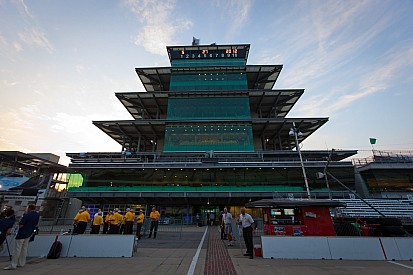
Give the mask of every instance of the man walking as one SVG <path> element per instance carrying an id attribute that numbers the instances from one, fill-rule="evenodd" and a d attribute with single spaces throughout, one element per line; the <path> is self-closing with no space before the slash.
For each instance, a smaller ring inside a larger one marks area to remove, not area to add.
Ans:
<path id="1" fill-rule="evenodd" d="M 233 218 L 230 212 L 228 212 L 227 208 L 224 208 L 223 218 L 222 219 L 224 231 L 227 237 L 228 242 L 228 246 L 233 246 L 232 237 L 232 228 L 231 223 Z"/>
<path id="2" fill-rule="evenodd" d="M 241 208 L 240 221 L 242 225 L 243 231 L 243 236 L 247 251 L 244 255 L 245 256 L 249 256 L 250 259 L 253 259 L 253 231 L 255 230 L 254 226 L 254 222 L 253 218 L 249 214 L 245 212 L 245 208 Z"/>
<path id="3" fill-rule="evenodd" d="M 39 213 L 35 211 L 35 204 L 30 204 L 27 209 L 27 213 L 23 216 L 19 223 L 19 229 L 15 239 L 15 243 L 13 255 L 12 260 L 10 265 L 4 268 L 4 270 L 12 270 L 18 267 L 22 267 L 25 265 L 26 261 L 27 250 L 29 241 L 34 232 L 39 221 Z"/>
<path id="4" fill-rule="evenodd" d="M 150 214 L 151 223 L 149 237 L 147 238 L 151 238 L 152 234 L 153 229 L 154 231 L 154 238 L 156 238 L 158 227 L 159 220 L 160 216 L 160 213 L 157 211 L 155 207 L 154 208 L 153 206 L 152 211 Z"/>

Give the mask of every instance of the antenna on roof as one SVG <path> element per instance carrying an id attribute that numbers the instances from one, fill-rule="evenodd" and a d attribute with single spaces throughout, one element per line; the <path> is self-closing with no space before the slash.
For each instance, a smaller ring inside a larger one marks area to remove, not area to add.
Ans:
<path id="1" fill-rule="evenodd" d="M 200 39 L 193 37 L 192 46 L 196 46 L 199 45 L 200 41 Z"/>

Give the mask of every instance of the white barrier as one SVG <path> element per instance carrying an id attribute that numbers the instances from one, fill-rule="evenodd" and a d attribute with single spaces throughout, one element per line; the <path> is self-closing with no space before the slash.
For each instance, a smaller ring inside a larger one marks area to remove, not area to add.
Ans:
<path id="1" fill-rule="evenodd" d="M 386 256 L 387 260 L 413 260 L 413 238 L 380 238 L 382 242 Z"/>
<path id="2" fill-rule="evenodd" d="M 379 238 L 375 237 L 326 237 L 328 241 L 331 254 L 331 259 L 356 260 L 385 260 L 382 247 L 381 247 Z"/>
<path id="3" fill-rule="evenodd" d="M 328 245 L 327 239 L 324 237 L 299 237 L 269 236 L 261 236 L 263 258 L 293 259 L 297 259 L 297 256 L 304 259 L 330 259 L 331 257 Z"/>
<path id="4" fill-rule="evenodd" d="M 133 253 L 133 248 L 135 237 L 134 235 L 63 235 L 58 238 L 62 245 L 61 257 L 132 257 Z M 29 243 L 28 252 L 27 257 L 46 257 L 52 245 L 55 240 L 55 236 L 51 235 L 37 235 L 34 241 Z M 14 238 L 9 237 L 8 240 L 10 249 L 10 253 L 13 253 L 14 243 Z M 6 245 L 5 242 L 3 249 L 0 253 L 0 256 L 8 256 Z"/>
<path id="5" fill-rule="evenodd" d="M 262 253 L 264 258 L 284 259 L 332 259 L 355 260 L 413 260 L 413 238 L 395 238 L 387 237 L 383 238 L 375 237 L 297 237 L 275 236 L 261 236 L 262 248 Z"/>

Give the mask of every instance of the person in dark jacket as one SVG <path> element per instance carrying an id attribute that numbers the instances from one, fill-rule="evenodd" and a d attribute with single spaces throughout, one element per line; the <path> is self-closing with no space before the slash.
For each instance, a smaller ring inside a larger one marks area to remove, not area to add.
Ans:
<path id="1" fill-rule="evenodd" d="M 0 221 L 0 252 L 2 249 L 2 245 L 8 235 L 10 235 L 10 234 L 15 222 L 15 218 L 14 211 L 11 209 L 7 210 L 6 210 L 4 214 L 4 218 L 1 218 Z"/>
<path id="2" fill-rule="evenodd" d="M 35 210 L 36 206 L 34 204 L 30 204 L 27 209 L 26 213 L 21 219 L 19 223 L 19 229 L 17 234 L 15 240 L 14 250 L 12 260 L 10 265 L 4 268 L 4 270 L 10 270 L 15 269 L 18 267 L 22 267 L 25 265 L 26 261 L 27 250 L 30 238 L 34 233 L 39 221 L 39 213 Z"/>

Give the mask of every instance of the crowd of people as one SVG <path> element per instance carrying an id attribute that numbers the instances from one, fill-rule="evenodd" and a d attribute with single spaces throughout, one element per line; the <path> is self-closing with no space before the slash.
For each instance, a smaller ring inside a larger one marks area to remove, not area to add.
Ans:
<path id="1" fill-rule="evenodd" d="M 141 231 L 145 216 L 142 209 L 140 209 L 137 215 L 134 210 L 128 207 L 124 215 L 122 215 L 121 211 L 117 208 L 108 212 L 105 216 L 101 209 L 91 218 L 89 209 L 84 206 L 83 205 L 74 218 L 74 223 L 73 234 L 84 234 L 89 223 L 91 227 L 90 234 L 133 234 L 133 229 L 135 222 L 137 223 L 136 236 L 139 240 L 142 236 Z M 153 231 L 156 239 L 160 215 L 160 214 L 154 207 L 150 215 L 151 222 L 151 226 L 149 238 L 150 238 Z"/>
<path id="2" fill-rule="evenodd" d="M 134 234 L 133 228 L 136 221 L 136 236 L 139 240 L 142 236 L 141 231 L 145 216 L 141 208 L 135 215 L 135 210 L 127 208 L 124 216 L 118 208 L 108 212 L 105 216 L 101 209 L 91 217 L 89 209 L 83 206 L 78 212 L 74 218 L 74 225 L 73 234 L 84 234 L 88 226 L 91 226 L 90 234 Z M 29 241 L 34 236 L 39 220 L 39 214 L 36 210 L 35 205 L 31 204 L 27 207 L 27 210 L 19 222 L 11 264 L 4 269 L 13 269 L 24 266 Z M 242 228 L 242 232 L 245 244 L 247 249 L 244 255 L 253 258 L 253 233 L 255 229 L 255 223 L 251 215 L 245 212 L 245 208 L 241 208 L 239 217 L 235 217 L 235 223 Z M 2 245 L 7 241 L 6 237 L 12 233 L 13 227 L 16 221 L 14 210 L 10 207 L 6 206 L 4 210 L 0 213 L 0 252 L 2 249 Z M 221 239 L 228 241 L 228 246 L 233 246 L 233 238 L 232 225 L 234 218 L 227 208 L 223 208 L 225 209 L 217 215 L 219 224 L 221 229 Z M 149 216 L 151 223 L 148 238 L 157 237 L 160 214 L 154 206 Z M 209 214 L 205 213 L 202 218 L 211 226 L 215 224 L 215 213 L 211 212 Z M 201 224 L 199 212 L 195 217 L 199 226 Z"/>

